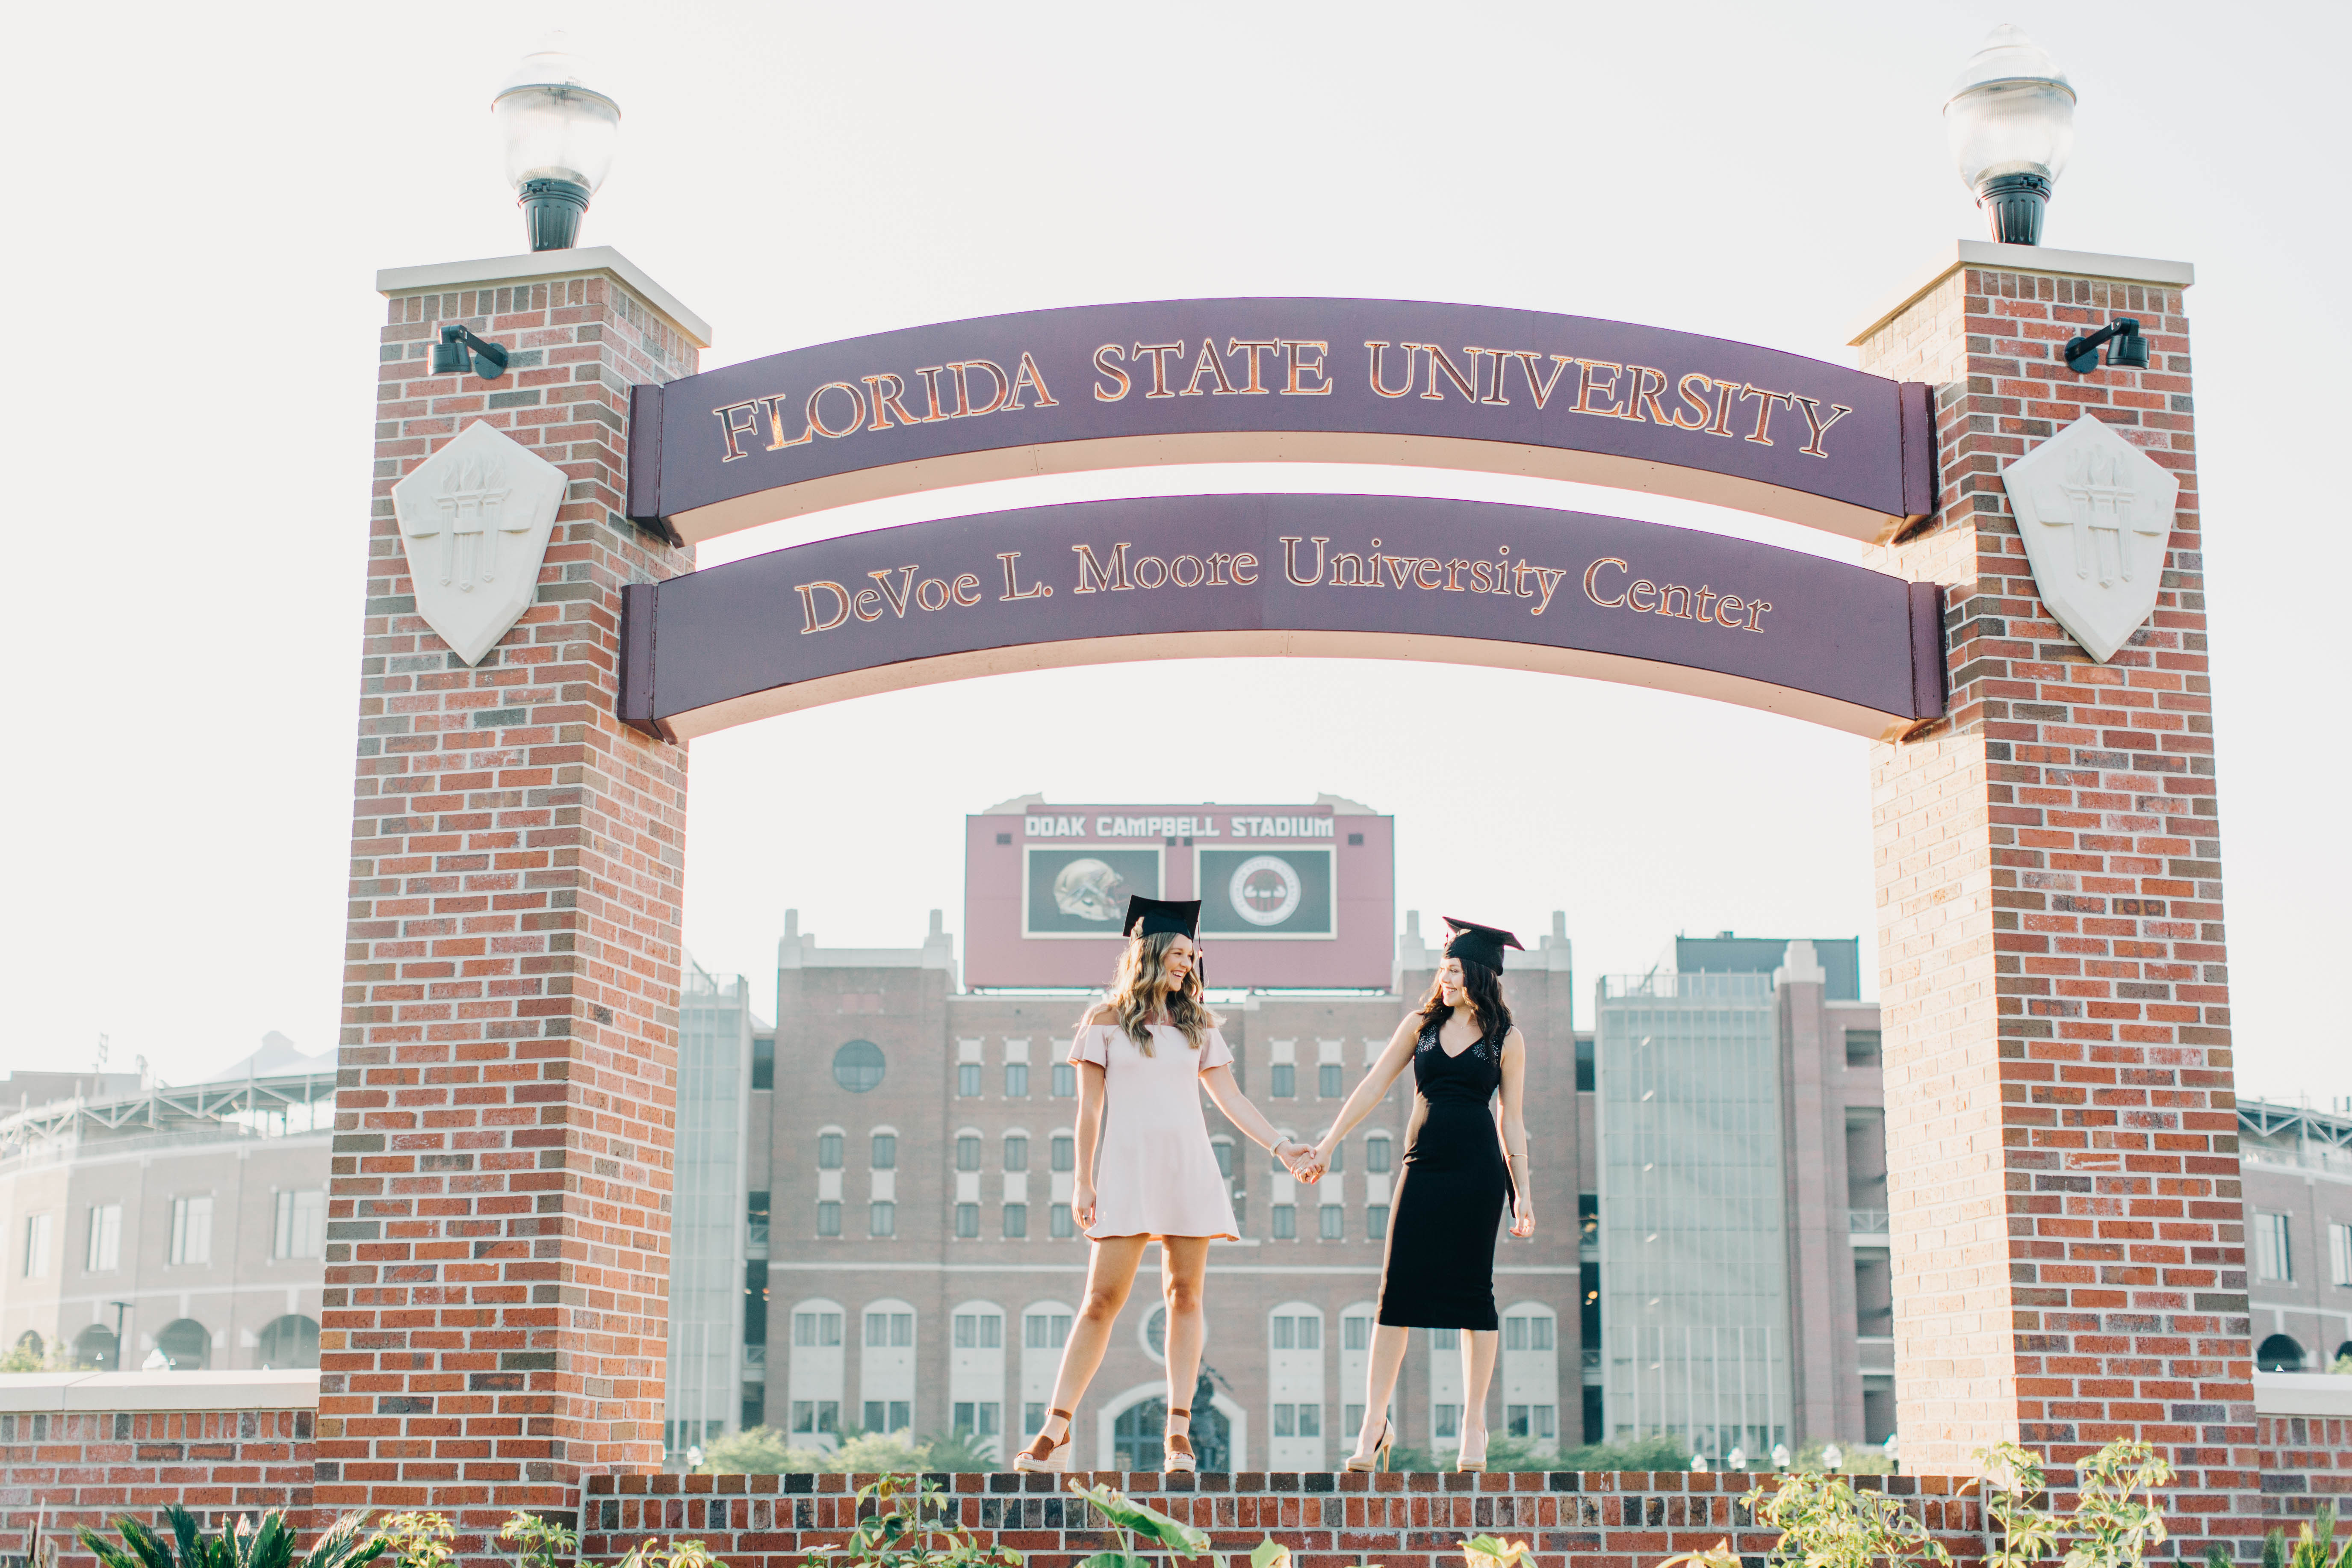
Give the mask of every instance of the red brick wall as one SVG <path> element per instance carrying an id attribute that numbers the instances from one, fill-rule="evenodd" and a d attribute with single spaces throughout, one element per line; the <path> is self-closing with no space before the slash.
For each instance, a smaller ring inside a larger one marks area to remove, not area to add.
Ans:
<path id="1" fill-rule="evenodd" d="M 2251 1383 L 2188 327 L 2179 289 L 1969 267 L 1953 274 L 1863 342 L 1865 369 L 1937 384 L 1942 509 L 1917 536 L 1884 552 L 1890 570 L 1949 585 L 1951 718 L 1912 743 L 1877 748 L 1873 770 L 1898 1333 L 1897 1385 L 1906 1460 L 1965 1474 L 1979 1444 L 2012 1436 L 2062 1461 L 2121 1435 L 2156 1440 L 2183 1472 L 2186 1509 L 2226 1516 L 2254 1486 Z M 2094 664 L 2043 610 L 1999 479 L 2000 468 L 2088 411 L 2181 479 L 2179 504 L 2154 619 L 2106 666 Z M 2150 368 L 2075 377 L 2054 353 L 2068 336 L 2123 313 L 2138 316 L 2152 342 Z"/>
<path id="2" fill-rule="evenodd" d="M 314 1416 L 310 1410 L 0 1414 L 0 1561 L 22 1568 L 36 1532 L 60 1537 L 69 1558 L 86 1565 L 95 1561 L 71 1541 L 75 1526 L 106 1527 L 120 1512 L 151 1520 L 164 1503 L 177 1501 L 199 1512 L 270 1508 L 306 1509 L 310 1503 Z"/>
<path id="3" fill-rule="evenodd" d="M 621 726 L 614 718 L 620 588 L 689 569 L 692 561 L 624 518 L 627 386 L 691 372 L 698 351 L 644 302 L 608 277 L 552 274 L 510 287 L 392 297 L 383 331 L 366 595 L 338 1124 L 330 1198 L 315 1491 L 320 1509 L 432 1507 L 489 1529 L 513 1506 L 571 1508 L 582 1475 L 657 1465 L 660 1453 L 686 754 Z M 571 478 L 530 609 L 478 667 L 465 667 L 417 616 L 389 493 L 394 481 L 475 419 L 486 420 L 562 467 Z M 429 344 L 455 319 L 514 350 L 510 374 L 496 383 L 429 374 Z"/>
<path id="4" fill-rule="evenodd" d="M 2327 1417 L 2264 1415 L 2258 1418 L 2256 1442 L 2264 1513 L 2294 1517 L 2307 1516 L 2320 1504 L 2333 1500 L 2341 1514 L 2352 1515 L 2352 1416 Z"/>

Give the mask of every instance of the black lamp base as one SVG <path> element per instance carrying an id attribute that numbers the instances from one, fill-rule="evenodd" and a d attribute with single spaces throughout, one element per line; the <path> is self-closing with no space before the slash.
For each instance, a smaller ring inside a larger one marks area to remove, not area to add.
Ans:
<path id="1" fill-rule="evenodd" d="M 523 209 L 530 247 L 534 252 L 573 247 L 576 242 L 581 219 L 589 204 L 590 190 L 572 182 L 554 179 L 535 179 L 524 182 L 519 190 L 519 204 Z"/>
<path id="2" fill-rule="evenodd" d="M 1992 237 L 1998 244 L 2039 245 L 2044 211 L 2053 190 L 2053 184 L 2047 177 L 2028 174 L 2012 174 L 1991 177 L 1979 184 L 1976 200 L 1986 215 Z"/>

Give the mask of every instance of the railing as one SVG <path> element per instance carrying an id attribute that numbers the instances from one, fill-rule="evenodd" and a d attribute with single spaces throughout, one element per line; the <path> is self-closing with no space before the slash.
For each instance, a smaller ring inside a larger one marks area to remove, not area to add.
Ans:
<path id="1" fill-rule="evenodd" d="M 1848 1233 L 1856 1236 L 1891 1236 L 1890 1214 L 1887 1210 L 1850 1208 L 1846 1211 Z"/>
<path id="2" fill-rule="evenodd" d="M 1770 974 L 1742 973 L 1687 973 L 1656 971 L 1643 975 L 1622 974 L 1602 976 L 1602 995 L 1605 1000 L 1695 1000 L 1758 1001 L 1770 996 L 1773 989 Z"/>

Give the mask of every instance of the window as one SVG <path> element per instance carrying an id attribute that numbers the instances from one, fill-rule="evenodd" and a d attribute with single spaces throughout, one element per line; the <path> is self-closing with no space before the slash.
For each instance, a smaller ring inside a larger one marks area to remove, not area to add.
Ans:
<path id="1" fill-rule="evenodd" d="M 28 1278 L 45 1278 L 48 1271 L 48 1258 L 52 1244 L 53 1216 L 46 1213 L 28 1216 L 26 1223 L 25 1256 L 23 1261 L 23 1274 Z"/>
<path id="2" fill-rule="evenodd" d="M 1074 1320 L 1070 1314 L 1040 1312 L 1028 1315 L 1024 1321 L 1024 1341 L 1027 1348 L 1058 1350 L 1066 1344 Z"/>
<path id="3" fill-rule="evenodd" d="M 844 1137 L 839 1131 L 828 1131 L 819 1134 L 817 1164 L 820 1170 L 837 1170 L 842 1168 L 844 1162 Z"/>
<path id="4" fill-rule="evenodd" d="M 1282 1314 L 1271 1318 L 1271 1348 L 1277 1350 L 1320 1350 L 1321 1320 L 1311 1314 Z"/>
<path id="5" fill-rule="evenodd" d="M 962 1133 L 958 1136 L 956 1142 L 956 1170 L 963 1172 L 976 1172 L 981 1168 L 982 1141 L 978 1133 Z"/>
<path id="6" fill-rule="evenodd" d="M 1296 1098 L 1296 1068 L 1293 1064 L 1276 1063 L 1272 1066 L 1270 1093 L 1273 1098 Z"/>
<path id="7" fill-rule="evenodd" d="M 277 1193 L 272 1257 L 278 1259 L 322 1258 L 327 1196 L 323 1190 L 280 1192 Z"/>
<path id="8" fill-rule="evenodd" d="M 1365 1139 L 1365 1155 L 1367 1171 L 1377 1173 L 1385 1173 L 1392 1169 L 1392 1142 L 1385 1133 L 1375 1133 Z"/>
<path id="9" fill-rule="evenodd" d="M 1051 1139 L 1050 1149 L 1051 1169 L 1055 1172 L 1070 1172 L 1075 1167 L 1075 1139 L 1067 1134 L 1056 1134 Z"/>
<path id="10" fill-rule="evenodd" d="M 1367 1206 L 1365 1213 L 1366 1239 L 1376 1240 L 1385 1239 L 1390 1208 L 1385 1205 L 1372 1205 Z"/>
<path id="11" fill-rule="evenodd" d="M 837 1401 L 794 1401 L 792 1406 L 792 1428 L 796 1434 L 837 1433 L 839 1426 L 839 1405 Z"/>
<path id="12" fill-rule="evenodd" d="M 1318 1095 L 1323 1099 L 1340 1099 L 1344 1093 L 1341 1065 L 1337 1063 L 1323 1063 L 1318 1066 Z"/>
<path id="13" fill-rule="evenodd" d="M 1278 1204 L 1272 1206 L 1272 1233 L 1274 1237 L 1279 1239 L 1294 1239 L 1297 1234 L 1296 1205 Z"/>
<path id="14" fill-rule="evenodd" d="M 842 1204 L 837 1201 L 820 1201 L 817 1205 L 817 1235 L 822 1237 L 838 1237 L 842 1233 Z"/>
<path id="15" fill-rule="evenodd" d="M 768 1331 L 769 1275 L 767 1259 L 748 1259 L 745 1268 L 743 1343 L 757 1350 L 757 1357 L 747 1354 L 747 1362 L 755 1359 L 763 1360 Z"/>
<path id="16" fill-rule="evenodd" d="M 1273 1406 L 1274 1436 L 1280 1436 L 1320 1437 L 1320 1405 L 1276 1403 Z"/>
<path id="17" fill-rule="evenodd" d="M 1022 1239 L 1026 1237 L 1028 1205 L 1024 1203 L 1009 1203 L 1003 1205 L 1003 1236 L 1008 1239 Z"/>
<path id="18" fill-rule="evenodd" d="M 2331 1259 L 2331 1283 L 2339 1286 L 2352 1286 L 2352 1225 L 2331 1225 L 2328 1228 Z"/>
<path id="19" fill-rule="evenodd" d="M 866 1401 L 864 1406 L 864 1426 L 868 1433 L 893 1433 L 909 1429 L 911 1425 L 911 1403 L 907 1401 Z"/>
<path id="20" fill-rule="evenodd" d="M 171 1228 L 168 1258 L 173 1265 L 209 1263 L 213 1205 L 211 1195 L 173 1199 L 171 1207 Z"/>
<path id="21" fill-rule="evenodd" d="M 914 1339 L 914 1318 L 912 1312 L 868 1311 L 864 1316 L 865 1345 L 868 1348 L 907 1348 L 912 1346 Z"/>
<path id="22" fill-rule="evenodd" d="M 1004 1093 L 1007 1098 L 1027 1098 L 1029 1094 L 1029 1064 L 1023 1062 L 1007 1062 L 1005 1066 L 1005 1081 Z M 992 1411 L 995 1407 L 989 1405 L 988 1409 Z"/>
<path id="23" fill-rule="evenodd" d="M 1507 1350 L 1549 1352 L 1554 1349 L 1553 1322 L 1550 1318 L 1538 1315 L 1517 1315 L 1506 1318 L 1504 1325 L 1505 1336 L 1503 1348 Z"/>
<path id="24" fill-rule="evenodd" d="M 1325 1204 L 1318 1209 L 1319 1238 L 1328 1240 L 1343 1239 L 1345 1236 L 1345 1209 L 1339 1204 Z"/>
<path id="25" fill-rule="evenodd" d="M 747 1192 L 746 1226 L 747 1247 L 764 1248 L 769 1245 L 772 1212 L 770 1193 L 763 1191 Z"/>
<path id="26" fill-rule="evenodd" d="M 1369 1349 L 1372 1319 L 1361 1316 L 1343 1317 L 1343 1348 L 1348 1351 L 1360 1352 Z"/>
<path id="27" fill-rule="evenodd" d="M 2293 1279 L 2291 1243 L 2288 1215 L 2257 1212 L 2255 1216 L 2254 1249 L 2257 1278 L 2266 1280 L 2285 1282 Z"/>
<path id="28" fill-rule="evenodd" d="M 1593 1039 L 1590 1037 L 1578 1038 L 1575 1043 L 1575 1089 L 1581 1092 L 1594 1092 L 1596 1089 L 1595 1046 Z"/>
<path id="29" fill-rule="evenodd" d="M 999 1405 L 993 1402 L 955 1402 L 952 1407 L 952 1425 L 957 1432 L 982 1437 L 996 1436 L 999 1430 Z"/>
<path id="30" fill-rule="evenodd" d="M 1221 1174 L 1230 1181 L 1234 1172 L 1234 1145 L 1230 1139 L 1219 1138 L 1213 1140 L 1213 1149 Z"/>
<path id="31" fill-rule="evenodd" d="M 958 1095 L 964 1098 L 976 1098 L 982 1094 L 982 1064 L 967 1062 L 958 1066 Z"/>
<path id="32" fill-rule="evenodd" d="M 963 1313 L 955 1315 L 953 1321 L 953 1344 L 960 1349 L 999 1349 L 1003 1343 L 1003 1318 L 990 1313 Z"/>
<path id="33" fill-rule="evenodd" d="M 772 1090 L 774 1079 L 775 1042 L 772 1037 L 755 1037 L 752 1044 L 751 1088 L 755 1090 Z"/>
<path id="34" fill-rule="evenodd" d="M 869 1236 L 875 1237 L 888 1237 L 895 1236 L 895 1201 L 876 1201 L 869 1205 Z"/>
<path id="35" fill-rule="evenodd" d="M 1025 1134 L 1007 1134 L 1004 1140 L 1003 1150 L 1004 1170 L 1015 1172 L 1028 1170 L 1029 1139 Z"/>
<path id="36" fill-rule="evenodd" d="M 954 1221 L 956 1237 L 961 1239 L 975 1239 L 978 1234 L 978 1205 L 974 1203 L 961 1203 L 956 1205 Z"/>
<path id="37" fill-rule="evenodd" d="M 1556 1405 L 1512 1405 L 1505 1406 L 1506 1434 L 1514 1437 L 1543 1440 L 1556 1437 Z"/>
<path id="38" fill-rule="evenodd" d="M 1882 1031 L 1877 1029 L 1846 1029 L 1843 1034 L 1845 1059 L 1849 1067 L 1877 1067 L 1882 1062 Z"/>
<path id="39" fill-rule="evenodd" d="M 840 1087 L 853 1093 L 867 1092 L 879 1085 L 883 1079 L 886 1063 L 881 1048 L 870 1041 L 856 1039 L 844 1044 L 835 1053 L 833 1063 L 834 1077 Z"/>
<path id="40" fill-rule="evenodd" d="M 1049 1215 L 1050 1234 L 1054 1239 L 1068 1239 L 1074 1237 L 1076 1234 L 1073 1212 L 1070 1204 L 1055 1204 L 1050 1206 Z"/>
<path id="41" fill-rule="evenodd" d="M 898 1139 L 894 1132 L 877 1132 L 872 1136 L 871 1155 L 871 1167 L 877 1170 L 895 1170 Z"/>
<path id="42" fill-rule="evenodd" d="M 1075 1098 L 1076 1091 L 1076 1069 L 1074 1064 L 1064 1062 L 1054 1064 L 1052 1069 L 1052 1095 L 1056 1098 Z"/>
<path id="43" fill-rule="evenodd" d="M 843 1340 L 843 1315 L 837 1312 L 801 1311 L 793 1314 L 793 1345 L 804 1347 L 839 1346 Z"/>
<path id="44" fill-rule="evenodd" d="M 92 1205 L 89 1210 L 85 1267 L 88 1271 L 110 1271 L 120 1268 L 121 1204 Z"/>
<path id="45" fill-rule="evenodd" d="M 1459 1421 L 1461 1406 L 1454 1404 L 1437 1404 L 1433 1405 L 1433 1428 L 1434 1436 L 1441 1437 L 1459 1437 Z"/>

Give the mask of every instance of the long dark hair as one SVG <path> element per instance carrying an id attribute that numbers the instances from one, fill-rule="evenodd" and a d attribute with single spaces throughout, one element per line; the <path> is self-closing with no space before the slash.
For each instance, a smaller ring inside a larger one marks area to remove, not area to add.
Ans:
<path id="1" fill-rule="evenodd" d="M 1501 971 L 1457 955 L 1467 994 L 1481 1027 L 1480 1039 L 1498 1042 L 1514 1027 L 1511 1014 L 1502 992 Z M 1442 981 L 1434 977 L 1421 1006 L 1419 1015 L 1424 1026 L 1433 1021 L 1442 1021 L 1453 1011 L 1444 1000 Z"/>

